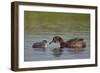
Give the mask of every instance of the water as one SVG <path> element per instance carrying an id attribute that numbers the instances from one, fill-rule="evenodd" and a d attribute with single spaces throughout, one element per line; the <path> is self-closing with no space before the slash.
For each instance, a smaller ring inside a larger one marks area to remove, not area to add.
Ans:
<path id="1" fill-rule="evenodd" d="M 70 59 L 85 59 L 90 58 L 90 36 L 89 32 L 75 32 L 73 33 L 63 33 L 59 34 L 61 33 L 55 33 L 57 34 L 52 33 L 48 35 L 49 34 L 36 34 L 28 33 L 24 33 L 24 61 L 40 61 L 55 60 L 63 60 L 67 59 L 65 60 Z M 44 49 L 38 48 L 32 48 L 33 43 L 35 42 L 39 42 L 43 40 L 47 40 L 49 43 L 55 35 L 59 35 L 60 36 L 66 41 L 70 39 L 72 39 L 76 37 L 83 38 L 84 38 L 84 40 L 86 43 L 86 47 L 82 50 L 81 51 L 69 50 L 68 48 L 64 48 L 63 51 L 58 50 L 60 49 L 55 48 L 54 49 L 52 44 L 49 48 Z"/>

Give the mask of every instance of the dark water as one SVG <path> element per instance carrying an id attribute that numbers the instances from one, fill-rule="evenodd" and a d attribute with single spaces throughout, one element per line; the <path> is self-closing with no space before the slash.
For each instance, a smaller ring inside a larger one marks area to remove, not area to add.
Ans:
<path id="1" fill-rule="evenodd" d="M 70 33 L 56 34 L 39 34 L 25 33 L 24 36 L 24 41 L 25 39 L 24 44 L 24 61 L 43 61 L 52 60 L 56 60 L 71 59 L 85 59 L 90 58 L 90 36 L 89 32 L 73 32 L 75 33 Z M 57 48 L 53 48 L 54 45 L 48 46 L 50 47 L 45 49 L 37 48 L 32 48 L 32 44 L 35 42 L 38 42 L 44 40 L 44 39 L 50 42 L 54 36 L 55 36 L 58 35 L 60 36 L 66 41 L 73 38 L 78 37 L 84 38 L 84 39 L 86 43 L 86 47 L 79 51 L 73 50 L 74 49 L 70 50 L 68 49 L 70 48 L 64 48 L 63 51 L 62 51 Z"/>

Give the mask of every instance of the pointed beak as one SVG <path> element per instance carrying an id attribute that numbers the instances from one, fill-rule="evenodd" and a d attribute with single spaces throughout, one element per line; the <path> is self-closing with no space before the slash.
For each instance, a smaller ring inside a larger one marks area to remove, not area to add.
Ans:
<path id="1" fill-rule="evenodd" d="M 52 42 L 49 42 L 50 45 L 53 41 L 50 41 Z"/>
<path id="2" fill-rule="evenodd" d="M 56 41 L 52 40 L 53 41 L 49 42 L 49 44 L 54 43 L 52 42 L 56 43 Z"/>

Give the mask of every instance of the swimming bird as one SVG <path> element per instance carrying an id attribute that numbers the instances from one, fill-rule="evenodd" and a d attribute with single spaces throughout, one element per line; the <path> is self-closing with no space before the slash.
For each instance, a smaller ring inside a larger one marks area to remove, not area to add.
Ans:
<path id="1" fill-rule="evenodd" d="M 32 48 L 46 48 L 47 46 L 46 47 L 47 40 L 42 40 L 44 41 L 40 42 L 33 43 Z"/>
<path id="2" fill-rule="evenodd" d="M 71 39 L 65 42 L 62 37 L 58 36 L 54 36 L 52 40 L 49 44 L 53 43 L 52 42 L 56 43 L 59 42 L 60 44 L 60 48 L 85 48 L 86 47 L 86 43 L 85 43 L 83 38 L 77 38 Z"/>

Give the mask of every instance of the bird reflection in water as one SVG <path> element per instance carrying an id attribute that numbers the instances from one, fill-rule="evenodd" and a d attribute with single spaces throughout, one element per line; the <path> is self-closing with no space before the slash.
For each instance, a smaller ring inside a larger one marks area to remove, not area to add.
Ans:
<path id="1" fill-rule="evenodd" d="M 52 55 L 54 55 L 55 57 L 59 57 L 63 54 L 61 53 L 64 51 L 59 48 L 54 48 L 52 51 Z"/>

